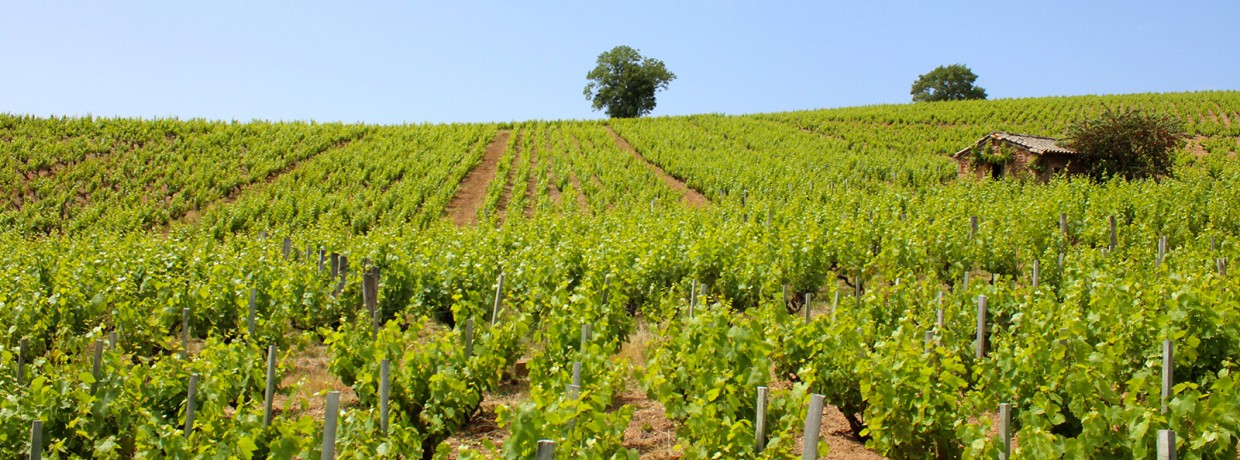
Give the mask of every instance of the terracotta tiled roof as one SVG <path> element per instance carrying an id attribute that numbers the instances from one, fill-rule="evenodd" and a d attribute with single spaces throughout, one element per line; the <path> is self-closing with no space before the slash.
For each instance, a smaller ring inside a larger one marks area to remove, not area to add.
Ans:
<path id="1" fill-rule="evenodd" d="M 1006 141 L 1027 149 L 1031 152 L 1037 154 L 1055 153 L 1058 154 L 1076 154 L 1077 152 L 1071 149 L 1058 145 L 1058 140 L 1054 138 L 1002 132 L 993 132 L 981 138 L 971 146 L 961 150 L 952 156 L 957 158 L 969 151 L 975 146 L 979 145 L 989 139 L 997 139 Z"/>

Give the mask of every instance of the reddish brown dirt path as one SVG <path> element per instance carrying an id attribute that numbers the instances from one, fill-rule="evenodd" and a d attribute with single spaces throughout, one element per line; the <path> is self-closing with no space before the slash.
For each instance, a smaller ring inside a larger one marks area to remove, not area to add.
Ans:
<path id="1" fill-rule="evenodd" d="M 569 180 L 576 192 L 579 210 L 583 212 L 583 213 L 588 211 L 588 203 L 583 190 L 582 184 L 575 173 L 571 169 L 569 172 Z M 574 135 L 570 135 L 574 148 L 573 154 L 578 155 L 583 155 L 579 139 Z"/>
<path id="2" fill-rule="evenodd" d="M 549 172 L 549 176 L 550 180 L 548 183 L 549 195 L 552 201 L 557 208 L 562 205 L 562 194 L 559 188 L 554 184 L 557 180 L 554 172 Z"/>
<path id="3" fill-rule="evenodd" d="M 147 142 L 133 142 L 128 144 L 119 143 L 107 152 L 101 153 L 87 153 L 80 159 L 72 160 L 60 159 L 50 165 L 43 165 L 33 169 L 21 169 L 27 166 L 23 164 L 18 166 L 17 175 L 18 181 L 15 185 L 15 190 L 32 190 L 36 186 L 32 183 L 36 179 L 44 179 L 53 180 L 64 170 L 78 167 L 83 164 L 93 163 L 107 165 L 118 162 L 118 158 L 122 158 L 146 147 Z M 62 139 L 61 143 L 70 142 L 78 137 L 71 137 Z M 107 167 L 99 167 L 101 171 Z M 18 196 L 24 195 L 19 192 Z M 79 194 L 84 193 L 79 190 Z"/>
<path id="4" fill-rule="evenodd" d="M 826 406 L 823 420 L 823 428 L 821 438 L 827 441 L 830 449 L 825 458 L 832 459 L 857 460 L 879 460 L 884 458 L 868 449 L 852 435 L 849 425 L 841 412 L 834 406 Z"/>
<path id="5" fill-rule="evenodd" d="M 625 151 L 629 152 L 636 158 L 644 164 L 662 180 L 666 185 L 680 193 L 684 204 L 692 208 L 701 208 L 706 207 L 709 203 L 705 196 L 698 191 L 688 187 L 684 182 L 672 176 L 646 159 L 626 140 L 613 130 L 610 126 L 606 126 L 605 128 L 615 141 L 618 147 Z"/>
<path id="6" fill-rule="evenodd" d="M 181 215 L 173 218 L 161 231 L 166 236 L 174 226 L 197 223 L 203 214 L 207 214 L 217 207 L 229 205 L 237 201 L 243 193 L 253 190 L 260 190 L 265 187 L 269 186 L 277 180 L 301 166 L 309 163 L 316 158 L 329 152 L 345 148 L 355 142 L 362 141 L 365 137 L 364 133 L 357 137 L 339 141 L 302 159 L 294 161 L 277 170 L 270 172 L 261 178 L 252 178 L 250 182 L 234 185 L 225 196 L 219 198 L 201 207 L 192 207 Z M 171 196 L 165 196 L 167 201 L 171 201 Z"/>
<path id="7" fill-rule="evenodd" d="M 558 179 L 554 171 L 554 156 L 548 155 L 546 168 L 548 173 L 548 182 L 547 184 L 549 195 L 557 209 L 562 205 L 562 195 L 561 191 L 557 185 Z"/>
<path id="8" fill-rule="evenodd" d="M 146 146 L 146 142 L 128 144 L 129 148 L 123 149 L 114 148 L 103 154 L 87 154 L 82 159 L 74 161 L 59 160 L 50 166 L 45 165 L 32 170 L 16 170 L 17 181 L 14 186 L 10 203 L 14 210 L 20 211 L 27 205 L 45 198 L 38 193 L 39 185 L 36 181 L 44 181 L 53 182 L 64 170 L 80 168 L 87 164 L 95 165 L 100 172 L 112 169 L 113 165 L 121 162 L 130 155 Z M 91 202 L 91 195 L 78 186 L 74 191 L 73 203 L 84 210 Z M 97 177 L 101 182 L 97 185 L 99 189 L 109 188 L 114 192 L 118 191 L 121 184 L 114 182 L 109 184 L 106 177 Z M 135 191 L 135 193 L 143 193 L 149 191 L 146 187 Z M 66 137 L 62 142 L 72 140 Z"/>
<path id="9" fill-rule="evenodd" d="M 531 145 L 530 157 L 530 172 L 527 178 L 526 191 L 526 196 L 524 214 L 526 218 L 532 218 L 536 207 L 537 193 L 538 153 L 537 143 L 536 142 Z"/>
<path id="10" fill-rule="evenodd" d="M 576 192 L 577 203 L 580 211 L 587 212 L 589 208 L 582 184 L 576 175 L 576 174 L 570 171 L 569 176 L 569 180 Z"/>
<path id="11" fill-rule="evenodd" d="M 1187 140 L 1185 147 L 1190 153 L 1199 158 L 1206 156 L 1208 152 L 1201 143 L 1205 140 L 1209 138 L 1199 135 Z"/>
<path id="12" fill-rule="evenodd" d="M 1207 120 L 1215 124 L 1222 124 L 1219 116 L 1213 109 L 1209 109 L 1206 114 L 1202 115 L 1201 118 L 1203 122 L 1207 121 Z"/>
<path id="13" fill-rule="evenodd" d="M 477 214 L 485 199 L 487 187 L 497 172 L 499 161 L 506 147 L 511 131 L 501 129 L 487 147 L 482 161 L 471 170 L 460 183 L 457 191 L 445 209 L 448 216 L 456 226 L 474 225 L 477 221 Z"/>
<path id="14" fill-rule="evenodd" d="M 502 191 L 497 207 L 498 218 L 501 223 L 506 221 L 510 201 L 511 202 L 514 186 L 514 180 L 521 157 L 521 146 L 524 133 L 519 134 L 514 147 L 513 157 L 505 181 L 505 185 Z"/>
<path id="15" fill-rule="evenodd" d="M 634 412 L 629 424 L 624 433 L 624 447 L 637 450 L 640 460 L 659 460 L 679 458 L 681 454 L 675 447 L 677 443 L 676 431 L 677 423 L 665 417 L 665 407 L 657 401 L 649 399 L 646 394 L 636 387 L 631 381 L 625 392 L 619 395 L 616 402 L 617 406 L 628 405 L 633 406 Z"/>
<path id="16" fill-rule="evenodd" d="M 485 454 L 492 454 L 487 448 L 488 444 L 501 447 L 510 434 L 507 428 L 499 426 L 496 414 L 496 408 L 501 405 L 505 405 L 514 410 L 529 397 L 529 383 L 527 379 L 504 380 L 494 391 L 485 393 L 478 412 L 474 415 L 451 436 L 445 441 L 451 448 L 448 460 L 459 458 L 457 454 L 459 447 L 464 446 L 474 449 Z"/>

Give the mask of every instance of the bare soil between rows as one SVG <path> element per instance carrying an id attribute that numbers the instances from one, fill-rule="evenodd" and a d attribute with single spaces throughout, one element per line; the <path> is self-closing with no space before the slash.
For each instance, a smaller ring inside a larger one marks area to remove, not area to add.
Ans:
<path id="1" fill-rule="evenodd" d="M 646 350 L 659 332 L 642 321 L 614 358 L 616 364 L 631 366 L 632 373 L 626 381 L 626 388 L 616 396 L 613 407 L 632 406 L 634 411 L 623 437 L 623 446 L 637 451 L 640 460 L 667 460 L 684 458 L 676 432 L 680 422 L 666 416 L 663 404 L 648 397 L 637 380 L 638 370 L 646 365 Z M 447 441 L 454 454 L 459 446 L 478 448 L 488 445 L 501 446 L 509 435 L 508 430 L 496 423 L 495 408 L 500 405 L 516 407 L 528 398 L 529 390 L 528 378 L 508 379 L 492 392 L 486 393 L 479 412 Z M 829 444 L 829 451 L 821 454 L 820 458 L 851 460 L 874 460 L 884 458 L 866 447 L 863 443 L 852 435 L 847 420 L 835 406 L 826 405 L 819 438 Z M 788 388 L 792 382 L 780 379 L 771 383 L 773 387 Z M 799 453 L 801 445 L 800 434 L 793 441 Z M 825 304 L 818 306 L 825 311 Z"/>
<path id="2" fill-rule="evenodd" d="M 223 196 L 200 207 L 192 207 L 179 216 L 175 216 L 162 230 L 166 236 L 174 226 L 198 223 L 203 215 L 219 207 L 229 205 L 236 202 L 246 192 L 261 190 L 300 167 L 329 152 L 345 148 L 355 142 L 361 141 L 365 138 L 364 134 L 354 138 L 341 140 L 332 145 L 301 159 L 293 161 L 278 170 L 272 171 L 261 177 L 252 177 L 249 182 L 236 184 Z M 171 200 L 171 196 L 167 196 L 166 200 Z"/>
<path id="3" fill-rule="evenodd" d="M 619 148 L 630 153 L 637 159 L 644 164 L 662 180 L 669 187 L 681 194 L 681 199 L 684 204 L 692 208 L 703 208 L 710 204 L 708 199 L 700 192 L 688 186 L 681 180 L 669 174 L 661 168 L 648 160 L 637 151 L 630 143 L 617 133 L 610 126 L 606 126 L 606 130 L 613 138 Z"/>
<path id="4" fill-rule="evenodd" d="M 518 139 L 514 146 L 514 150 L 503 188 L 497 206 L 497 211 L 500 222 L 506 221 L 515 186 L 514 182 L 522 152 L 521 147 L 523 143 L 524 133 L 518 134 Z"/>
<path id="5" fill-rule="evenodd" d="M 476 224 L 478 219 L 477 213 L 484 203 L 488 186 L 495 176 L 497 172 L 500 159 L 506 148 L 511 131 L 501 129 L 487 147 L 482 161 L 468 172 L 459 185 L 458 190 L 444 210 L 455 226 L 463 226 Z"/>

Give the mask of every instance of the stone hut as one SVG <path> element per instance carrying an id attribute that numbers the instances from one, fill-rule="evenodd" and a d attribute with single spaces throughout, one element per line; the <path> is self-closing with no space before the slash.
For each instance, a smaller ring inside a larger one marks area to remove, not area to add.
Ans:
<path id="1" fill-rule="evenodd" d="M 1080 163 L 1078 152 L 1057 144 L 1058 140 L 1053 138 L 1002 132 L 993 132 L 983 137 L 972 145 L 961 150 L 953 155 L 958 164 L 958 173 L 960 177 L 994 178 L 1009 177 L 1032 177 L 1042 181 L 1048 180 L 1051 176 L 1062 173 L 1073 174 L 1084 173 L 1084 166 Z"/>

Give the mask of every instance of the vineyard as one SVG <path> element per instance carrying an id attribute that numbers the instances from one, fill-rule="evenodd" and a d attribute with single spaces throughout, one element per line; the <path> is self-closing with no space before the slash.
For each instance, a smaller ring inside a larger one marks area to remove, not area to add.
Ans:
<path id="1" fill-rule="evenodd" d="M 1197 92 L 888 105 L 754 115 L 404 126 L 1 116 L 0 234 L 0 457 L 95 458 L 534 458 L 552 440 L 555 458 L 797 458 L 944 458 L 1149 458 L 1169 440 L 1180 459 L 1240 459 L 1240 282 L 1227 268 L 1240 251 L 1240 92 Z M 993 130 L 1059 137 L 1071 123 L 1108 107 L 1141 108 L 1181 119 L 1190 139 L 1178 153 L 1174 178 L 1101 184 L 1074 177 L 1035 181 L 958 179 L 951 154 Z M 634 394 L 660 410 L 668 431 L 635 418 Z M 844 420 L 830 431 L 810 423 L 825 405 Z M 633 440 L 635 433 L 668 438 L 658 446 Z M 857 447 L 846 457 L 832 450 L 845 441 Z"/>

